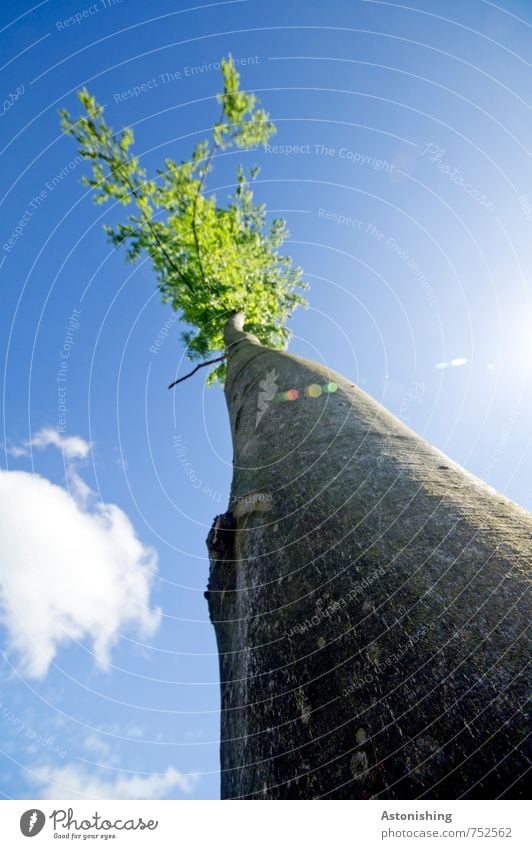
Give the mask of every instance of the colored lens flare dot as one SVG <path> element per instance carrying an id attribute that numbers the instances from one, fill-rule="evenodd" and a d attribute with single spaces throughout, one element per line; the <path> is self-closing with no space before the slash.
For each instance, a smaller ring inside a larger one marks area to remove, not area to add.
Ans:
<path id="1" fill-rule="evenodd" d="M 320 396 L 322 393 L 322 389 L 319 385 L 315 384 L 312 384 L 307 388 L 307 392 L 308 396 L 312 398 L 316 398 Z"/>
<path id="2" fill-rule="evenodd" d="M 332 382 L 328 382 L 330 383 L 325 384 L 323 388 L 325 392 L 332 393 L 336 392 L 338 388 L 336 383 Z"/>
<path id="3" fill-rule="evenodd" d="M 297 400 L 299 396 L 299 393 L 297 389 L 289 389 L 286 393 L 287 400 L 292 401 Z"/>

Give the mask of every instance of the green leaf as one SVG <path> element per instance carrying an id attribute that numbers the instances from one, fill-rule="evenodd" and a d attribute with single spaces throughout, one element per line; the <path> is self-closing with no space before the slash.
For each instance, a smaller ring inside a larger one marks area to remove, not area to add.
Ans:
<path id="1" fill-rule="evenodd" d="M 259 107 L 256 96 L 240 89 L 240 77 L 231 56 L 221 61 L 224 90 L 217 96 L 223 110 L 219 121 L 214 124 L 212 138 L 203 140 L 195 146 L 190 159 L 179 163 L 169 159 L 151 180 L 133 152 L 134 134 L 128 127 L 116 134 L 105 122 L 103 108 L 85 88 L 77 94 L 85 111 L 75 122 L 66 110 L 60 110 L 62 130 L 77 141 L 80 154 L 91 164 L 91 175 L 81 180 L 93 189 L 95 203 L 106 203 L 110 198 L 131 209 L 125 221 L 116 225 L 106 224 L 105 230 L 114 245 L 126 245 L 126 260 L 136 262 L 143 253 L 150 257 L 163 303 L 170 303 L 189 327 L 182 335 L 191 360 L 205 360 L 223 349 L 223 328 L 231 312 L 243 310 L 246 316 L 246 328 L 255 333 L 263 344 L 283 349 L 290 338 L 285 324 L 295 308 L 307 303 L 297 290 L 308 288 L 301 280 L 301 271 L 293 266 L 291 259 L 278 253 L 289 233 L 284 219 L 274 219 L 268 227 L 265 205 L 256 203 L 242 165 L 237 165 L 235 190 L 224 206 L 218 206 L 215 197 L 207 192 L 206 183 L 214 165 L 217 152 L 232 148 L 249 149 L 264 145 L 276 130 L 267 113 Z M 207 383 L 223 381 L 226 367 L 223 363 L 210 371 Z M 255 180 L 260 170 L 256 166 L 249 169 L 250 179 Z"/>

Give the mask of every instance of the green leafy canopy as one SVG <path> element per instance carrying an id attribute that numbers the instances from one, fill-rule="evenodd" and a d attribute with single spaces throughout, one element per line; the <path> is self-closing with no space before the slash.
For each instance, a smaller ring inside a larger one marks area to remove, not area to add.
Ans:
<path id="1" fill-rule="evenodd" d="M 74 121 L 66 110 L 60 110 L 62 129 L 78 142 L 80 155 L 91 162 L 93 175 L 83 177 L 81 182 L 93 188 L 95 203 L 102 203 L 114 199 L 125 206 L 135 206 L 124 223 L 104 226 L 114 245 L 125 244 L 127 260 L 134 262 L 146 251 L 156 273 L 163 302 L 168 302 L 190 328 L 182 334 L 190 359 L 203 360 L 223 349 L 223 328 L 230 314 L 242 310 L 246 317 L 246 329 L 255 334 L 263 344 L 278 348 L 286 347 L 289 337 L 286 322 L 295 307 L 307 303 L 297 289 L 308 288 L 301 280 L 301 270 L 278 251 L 288 235 L 284 219 L 275 219 L 268 227 L 265 204 L 255 204 L 251 183 L 258 174 L 258 167 L 248 169 L 248 178 L 242 165 L 238 165 L 234 192 L 229 197 L 225 206 L 218 206 L 214 195 L 206 189 L 206 178 L 212 170 L 216 154 L 234 148 L 248 150 L 265 144 L 276 129 L 254 95 L 240 90 L 240 77 L 231 56 L 221 61 L 224 90 L 217 98 L 221 106 L 221 117 L 213 126 L 212 137 L 197 143 L 189 160 L 178 163 L 171 159 L 150 179 L 132 150 L 134 135 L 129 127 L 116 134 L 103 119 L 104 109 L 86 89 L 79 91 L 78 96 L 86 112 Z M 223 380 L 225 365 L 221 364 L 210 373 L 208 381 Z"/>

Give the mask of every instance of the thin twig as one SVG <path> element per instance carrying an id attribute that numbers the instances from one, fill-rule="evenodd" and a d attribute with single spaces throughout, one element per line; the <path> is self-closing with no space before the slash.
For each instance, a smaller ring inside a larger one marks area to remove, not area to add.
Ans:
<path id="1" fill-rule="evenodd" d="M 195 291 L 193 287 L 169 255 L 157 232 L 155 227 L 145 212 L 141 210 L 141 214 L 151 233 L 161 250 L 170 267 L 175 271 L 178 276 L 191 292 L 194 293 Z M 126 180 L 135 199 L 138 200 L 138 195 L 134 187 L 129 180 Z"/>
<path id="2" fill-rule="evenodd" d="M 179 268 L 174 262 L 168 253 L 153 224 L 146 212 L 140 209 L 141 216 L 148 228 L 151 234 L 160 248 L 166 260 L 172 269 L 192 293 L 195 293 L 195 290 Z M 130 178 L 126 175 L 120 175 L 130 191 L 134 199 L 138 202 L 139 196 L 134 184 Z M 110 167 L 113 160 L 110 154 L 101 154 L 101 157 Z M 118 166 L 114 170 L 110 168 L 110 174 L 112 175 L 118 170 Z"/>
<path id="3" fill-rule="evenodd" d="M 168 388 L 171 389 L 178 384 L 189 378 L 194 375 L 197 371 L 203 367 L 225 360 L 225 355 L 222 356 L 199 364 L 189 373 L 183 377 L 171 383 Z"/>

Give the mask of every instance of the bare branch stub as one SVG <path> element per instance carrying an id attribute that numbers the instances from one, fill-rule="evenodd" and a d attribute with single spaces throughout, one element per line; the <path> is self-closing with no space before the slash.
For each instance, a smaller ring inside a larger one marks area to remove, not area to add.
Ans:
<path id="1" fill-rule="evenodd" d="M 180 383 L 191 377 L 200 369 L 206 366 L 214 364 L 223 361 L 225 358 L 225 354 L 220 357 L 216 358 L 204 362 L 199 364 L 189 373 L 181 378 L 178 379 L 171 383 L 168 388 L 171 389 Z"/>

